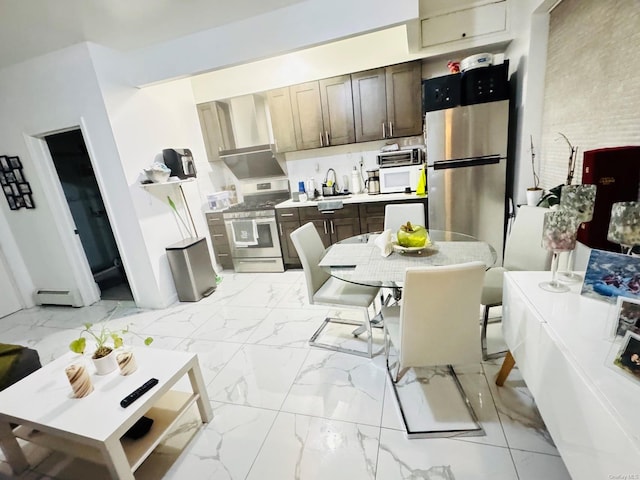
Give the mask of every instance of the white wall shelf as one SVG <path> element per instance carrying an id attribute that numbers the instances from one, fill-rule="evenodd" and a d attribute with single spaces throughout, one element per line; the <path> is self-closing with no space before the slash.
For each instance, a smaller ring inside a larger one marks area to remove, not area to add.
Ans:
<path id="1" fill-rule="evenodd" d="M 191 177 L 186 179 L 170 178 L 167 182 L 153 183 L 139 183 L 138 185 L 145 188 L 150 187 L 154 188 L 159 186 L 174 185 L 192 182 L 195 181 L 195 177 Z"/>

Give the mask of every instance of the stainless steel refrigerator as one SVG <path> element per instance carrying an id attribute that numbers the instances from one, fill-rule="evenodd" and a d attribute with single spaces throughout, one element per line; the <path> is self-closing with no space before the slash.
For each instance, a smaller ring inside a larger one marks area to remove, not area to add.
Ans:
<path id="1" fill-rule="evenodd" d="M 458 107 L 425 113 L 425 133 L 426 139 L 429 228 L 464 233 L 487 242 L 495 249 L 498 255 L 497 265 L 501 264 L 503 252 L 507 202 L 506 195 L 506 177 L 509 101 L 505 100 Z"/>

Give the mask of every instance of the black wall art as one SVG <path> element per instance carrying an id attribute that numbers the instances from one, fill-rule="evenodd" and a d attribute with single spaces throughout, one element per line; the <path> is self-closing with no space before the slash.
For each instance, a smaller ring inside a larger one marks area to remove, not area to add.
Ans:
<path id="1" fill-rule="evenodd" d="M 18 156 L 8 156 L 0 155 L 0 185 L 7 200 L 9 206 L 11 210 L 17 210 L 21 208 L 32 209 L 36 207 L 32 197 L 32 191 L 30 185 L 26 180 L 24 176 L 22 164 Z"/>

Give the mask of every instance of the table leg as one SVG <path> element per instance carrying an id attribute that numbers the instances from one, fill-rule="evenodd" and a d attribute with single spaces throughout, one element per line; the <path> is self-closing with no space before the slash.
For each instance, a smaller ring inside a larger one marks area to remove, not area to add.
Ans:
<path id="1" fill-rule="evenodd" d="M 505 357 L 501 368 L 497 376 L 495 384 L 502 387 L 505 381 L 515 364 L 515 360 L 512 355 L 510 351 L 508 351 Z"/>
<path id="2" fill-rule="evenodd" d="M 115 480 L 135 480 L 132 470 L 121 443 L 117 437 L 113 439 L 109 439 L 104 443 L 102 448 L 106 463 L 112 478 Z"/>
<path id="3" fill-rule="evenodd" d="M 25 456 L 9 424 L 10 423 L 0 422 L 0 447 L 7 461 L 10 465 L 14 474 L 19 474 L 26 470 L 29 466 Z"/>
<path id="4" fill-rule="evenodd" d="M 198 398 L 196 402 L 198 407 L 201 419 L 203 423 L 208 423 L 213 417 L 211 406 L 209 402 L 207 390 L 201 372 L 197 358 L 193 360 L 191 367 L 188 372 L 189 379 L 194 392 L 198 394 Z"/>

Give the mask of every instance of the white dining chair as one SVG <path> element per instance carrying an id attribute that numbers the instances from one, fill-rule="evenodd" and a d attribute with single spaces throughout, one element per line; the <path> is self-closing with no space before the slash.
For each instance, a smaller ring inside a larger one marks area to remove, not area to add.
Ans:
<path id="1" fill-rule="evenodd" d="M 452 435 L 452 431 L 410 431 L 396 385 L 410 367 L 448 365 L 450 374 L 463 398 L 476 427 L 459 433 L 480 435 L 485 434 L 457 378 L 453 365 L 481 363 L 480 334 L 477 323 L 480 298 L 486 267 L 483 262 L 476 261 L 456 265 L 425 267 L 410 267 L 406 271 L 401 305 L 381 308 L 384 321 L 386 366 L 407 433 L 410 438 L 420 438 Z M 398 355 L 394 372 L 389 366 L 389 356 L 392 344 Z"/>
<path id="2" fill-rule="evenodd" d="M 318 265 L 325 250 L 325 248 L 313 222 L 309 222 L 292 232 L 290 236 L 300 259 L 304 272 L 307 288 L 308 300 L 310 304 L 316 304 L 334 306 L 354 307 L 360 309 L 364 316 L 364 322 L 359 322 L 340 318 L 326 317 L 309 341 L 310 345 L 337 351 L 364 356 L 371 358 L 373 345 L 369 307 L 373 304 L 380 288 L 359 285 L 340 280 L 333 277 Z M 357 326 L 353 333 L 354 337 L 366 331 L 367 337 L 367 348 L 366 352 L 317 341 L 325 326 L 331 323 L 347 324 Z"/>
<path id="3" fill-rule="evenodd" d="M 505 354 L 505 351 L 488 354 L 487 348 L 487 330 L 489 319 L 489 311 L 491 307 L 502 305 L 503 276 L 505 271 L 517 270 L 526 271 L 542 271 L 550 269 L 551 257 L 551 252 L 542 247 L 542 232 L 544 215 L 550 209 L 540 207 L 528 206 L 521 206 L 518 211 L 505 247 L 503 266 L 490 268 L 485 277 L 481 300 L 483 307 L 483 313 L 481 333 L 481 343 L 483 358 L 485 360 L 497 358 Z"/>
<path id="4" fill-rule="evenodd" d="M 417 225 L 425 226 L 425 211 L 423 203 L 402 203 L 400 204 L 389 204 L 385 206 L 384 230 L 390 229 L 394 233 L 398 231 L 400 227 L 410 221 L 412 224 Z"/>

